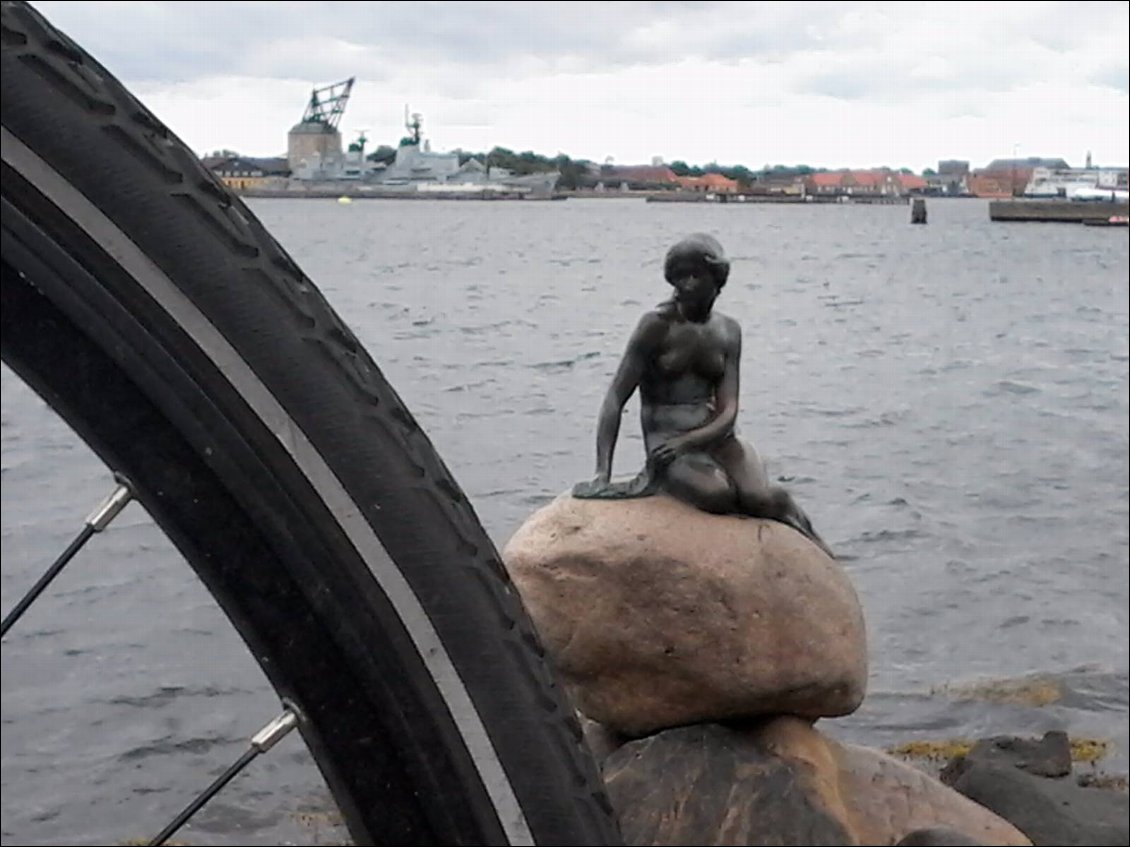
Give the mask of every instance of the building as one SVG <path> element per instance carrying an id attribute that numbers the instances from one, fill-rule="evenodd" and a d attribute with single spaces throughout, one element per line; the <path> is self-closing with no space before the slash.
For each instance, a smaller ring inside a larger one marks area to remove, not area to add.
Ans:
<path id="1" fill-rule="evenodd" d="M 733 194 L 738 192 L 740 187 L 737 181 L 726 177 L 718 173 L 707 173 L 701 176 L 694 176 L 676 177 L 677 190 L 717 194 Z"/>
<path id="2" fill-rule="evenodd" d="M 920 195 L 925 194 L 928 187 L 927 180 L 923 177 L 912 174 L 908 174 L 899 172 L 896 176 L 904 195 Z"/>
<path id="3" fill-rule="evenodd" d="M 1024 159 L 994 159 L 987 167 L 974 171 L 967 180 L 970 193 L 977 197 L 997 199 L 1022 195 L 1036 168 L 1069 169 L 1067 163 L 1062 159 L 1031 157 Z"/>
<path id="4" fill-rule="evenodd" d="M 1099 174 L 1097 185 L 1100 188 L 1109 188 L 1126 191 L 1130 186 L 1130 169 L 1126 166 L 1122 166 L 1115 168 L 1098 168 Z"/>
<path id="5" fill-rule="evenodd" d="M 236 191 L 240 191 L 280 187 L 284 185 L 289 174 L 287 160 L 281 157 L 265 158 L 258 158 L 229 155 L 230 156 L 207 157 L 201 162 L 226 185 Z"/>
<path id="6" fill-rule="evenodd" d="M 345 158 L 342 148 L 340 131 L 321 122 L 299 122 L 288 132 L 288 166 L 294 178 L 302 180 L 323 180 L 340 178 L 345 164 Z"/>
<path id="7" fill-rule="evenodd" d="M 933 196 L 948 196 L 953 197 L 968 196 L 970 192 L 968 183 L 970 172 L 969 162 L 961 160 L 941 160 L 938 164 L 937 172 L 925 177 L 926 185 L 923 193 Z"/>
<path id="8" fill-rule="evenodd" d="M 781 171 L 767 171 L 757 175 L 750 187 L 750 193 L 756 195 L 800 196 L 806 194 L 806 174 L 786 170 Z"/>
<path id="9" fill-rule="evenodd" d="M 1127 190 L 1127 168 L 1054 168 L 1038 167 L 1033 169 L 1031 177 L 1023 192 L 1025 197 L 1036 198 L 1071 198 L 1080 192 L 1080 189 Z"/>
<path id="10" fill-rule="evenodd" d="M 922 193 L 928 184 L 923 178 L 886 169 L 876 170 L 856 170 L 824 171 L 811 174 L 806 177 L 804 182 L 806 194 L 818 196 L 853 197 L 900 197 L 915 193 Z"/>
<path id="11" fill-rule="evenodd" d="M 607 187 L 614 187 L 622 191 L 639 190 L 671 190 L 677 187 L 678 177 L 670 167 L 663 165 L 627 165 L 621 166 L 605 165 L 600 168 L 600 182 L 597 186 L 597 190 L 603 190 Z"/>
<path id="12" fill-rule="evenodd" d="M 345 157 L 342 147 L 341 135 L 337 128 L 349 98 L 355 79 L 350 78 L 342 82 L 314 89 L 302 118 L 288 133 L 287 159 L 292 178 L 303 180 L 329 180 L 341 178 L 345 165 Z"/>
<path id="13" fill-rule="evenodd" d="M 970 171 L 970 165 L 968 161 L 960 160 L 942 160 L 938 162 L 937 174 L 945 176 L 953 176 L 964 177 L 968 175 Z"/>

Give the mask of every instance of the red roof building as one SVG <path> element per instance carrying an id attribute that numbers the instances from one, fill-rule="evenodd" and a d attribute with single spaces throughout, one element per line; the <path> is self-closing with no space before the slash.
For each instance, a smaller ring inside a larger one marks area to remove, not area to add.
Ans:
<path id="1" fill-rule="evenodd" d="M 735 193 L 740 189 L 737 181 L 716 173 L 708 173 L 701 176 L 695 177 L 691 176 L 681 177 L 675 177 L 680 190 L 710 193 Z"/>
<path id="2" fill-rule="evenodd" d="M 869 196 L 902 196 L 925 187 L 925 181 L 919 178 L 885 169 L 879 170 L 851 170 L 818 172 L 807 176 L 805 183 L 807 193 L 818 195 Z"/>
<path id="3" fill-rule="evenodd" d="M 654 185 L 673 185 L 677 182 L 678 178 L 670 168 L 665 166 L 637 165 L 628 166 L 614 166 L 601 169 L 601 179 L 610 183 L 618 182 L 625 183 L 631 187 Z"/>
<path id="4" fill-rule="evenodd" d="M 900 173 L 896 175 L 904 194 L 913 194 L 923 192 L 927 186 L 927 179 L 916 175 Z"/>

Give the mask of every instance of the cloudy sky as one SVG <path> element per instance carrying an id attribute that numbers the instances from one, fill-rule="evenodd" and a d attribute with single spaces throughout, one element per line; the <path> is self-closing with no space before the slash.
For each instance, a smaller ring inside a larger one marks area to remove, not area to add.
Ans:
<path id="1" fill-rule="evenodd" d="M 494 146 L 627 164 L 680 159 L 692 164 L 803 164 L 832 167 L 906 166 L 918 171 L 944 158 L 968 159 L 976 167 L 1001 156 L 1056 156 L 1080 166 L 1089 150 L 1098 164 L 1128 164 L 1128 67 L 1130 20 L 1128 2 L 416 2 L 37 2 L 33 4 L 109 68 L 198 153 L 227 147 L 252 156 L 284 153 L 287 130 L 300 119 L 312 88 L 354 76 L 357 80 L 341 126 L 347 142 L 363 129 L 372 143 L 395 144 L 402 135 L 405 106 L 421 114 L 434 150 L 487 150 Z"/>

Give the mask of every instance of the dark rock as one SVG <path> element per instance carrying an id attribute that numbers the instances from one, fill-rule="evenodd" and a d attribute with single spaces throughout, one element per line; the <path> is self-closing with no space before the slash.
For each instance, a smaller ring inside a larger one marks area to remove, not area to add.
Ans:
<path id="1" fill-rule="evenodd" d="M 1129 804 L 1127 795 L 1114 791 L 1081 787 L 1071 780 L 1042 778 L 1020 769 L 1013 763 L 1004 763 L 973 757 L 971 753 L 964 762 L 951 763 L 945 776 L 954 789 L 1009 821 L 1026 834 L 1035 845 L 1059 845 L 1063 847 L 1121 845 L 1130 843 Z"/>
<path id="2" fill-rule="evenodd" d="M 1069 775 L 1072 771 L 1071 747 L 1067 734 L 1061 731 L 1049 731 L 1039 740 L 1008 736 L 1000 736 L 979 740 L 967 754 L 952 761 L 943 771 L 941 777 L 943 782 L 951 783 L 963 769 L 975 763 L 995 764 L 1002 766 L 1012 766 L 1037 776 L 1060 777 Z"/>
<path id="3" fill-rule="evenodd" d="M 841 743 L 822 734 L 804 719 L 780 717 L 760 722 L 726 726 L 705 724 L 673 729 L 624 744 L 604 760 L 604 778 L 627 844 L 766 845 L 807 844 L 833 845 L 892 844 L 909 832 L 960 831 L 982 840 L 915 842 L 908 843 L 1025 845 L 1030 843 L 1015 827 L 922 772 L 879 751 Z"/>
<path id="4" fill-rule="evenodd" d="M 609 755 L 631 739 L 620 733 L 586 717 L 582 714 L 576 713 L 581 725 L 585 741 L 597 762 L 601 763 Z"/>
<path id="5" fill-rule="evenodd" d="M 951 829 L 943 827 L 934 827 L 914 830 L 896 843 L 895 847 L 975 847 L 984 843 Z"/>
<path id="6" fill-rule="evenodd" d="M 1080 786 L 1112 790 L 1124 793 L 1128 792 L 1128 779 L 1126 775 L 1093 772 L 1077 774 L 1076 780 Z"/>
<path id="7" fill-rule="evenodd" d="M 809 769 L 803 761 L 778 758 L 758 747 L 753 738 L 718 725 L 701 725 L 666 731 L 625 745 L 606 759 L 603 774 L 627 844 L 636 845 L 736 845 L 787 844 L 852 845 L 858 843 L 845 825 L 836 798 L 811 786 Z"/>

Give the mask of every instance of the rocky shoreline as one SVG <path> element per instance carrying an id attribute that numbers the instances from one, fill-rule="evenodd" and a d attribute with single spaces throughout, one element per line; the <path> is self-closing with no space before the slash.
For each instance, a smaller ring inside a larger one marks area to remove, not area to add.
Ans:
<path id="1" fill-rule="evenodd" d="M 632 741 L 582 717 L 586 740 L 599 763 L 628 844 L 997 845 L 1125 845 L 1129 837 L 1126 778 L 1102 775 L 1072 762 L 1073 744 L 1065 733 L 1052 730 L 1039 739 L 999 736 L 977 740 L 970 749 L 941 762 L 934 758 L 909 764 L 901 756 L 828 738 L 810 723 L 792 718 L 771 718 L 742 725 L 700 724 L 666 731 Z"/>
<path id="2" fill-rule="evenodd" d="M 578 711 L 629 845 L 690 844 L 907 844 L 1128 844 L 1126 781 L 1087 779 L 1073 768 L 1071 739 L 1059 731 L 1035 740 L 1002 735 L 983 739 L 932 766 L 884 751 L 836 740 L 831 719 L 853 712 L 864 699 L 868 668 L 865 630 L 859 601 L 842 567 L 797 532 L 777 522 L 705 514 L 664 495 L 619 502 L 576 500 L 565 494 L 530 517 L 503 550 L 503 558 Z"/>

